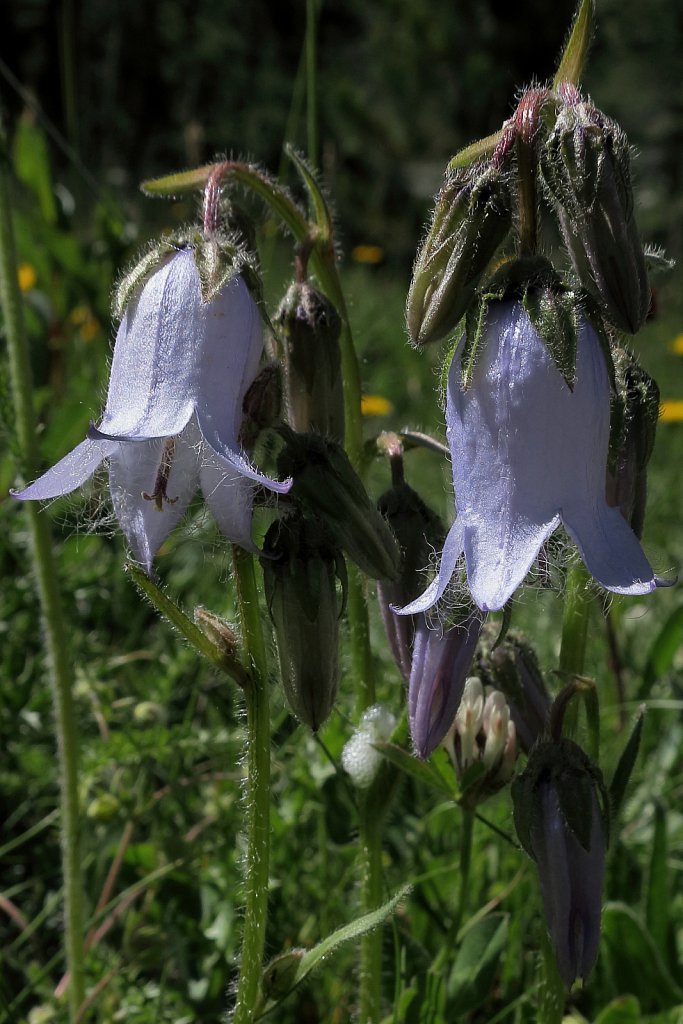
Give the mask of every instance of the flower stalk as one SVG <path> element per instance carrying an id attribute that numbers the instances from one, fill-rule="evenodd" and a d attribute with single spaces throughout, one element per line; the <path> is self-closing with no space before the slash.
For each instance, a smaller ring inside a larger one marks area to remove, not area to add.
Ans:
<path id="1" fill-rule="evenodd" d="M 72 673 L 67 652 L 68 633 L 64 623 L 51 541 L 49 521 L 34 504 L 29 504 L 26 511 L 29 525 L 30 549 L 41 612 L 57 737 L 59 771 L 66 958 L 70 981 L 68 992 L 70 1021 L 74 1024 L 85 996 L 84 957 L 84 922 L 78 796 L 78 739 L 71 687 Z M 28 477 L 37 469 L 39 460 L 32 397 L 32 383 L 24 330 L 21 300 L 16 271 L 16 259 L 12 224 L 4 129 L 0 123 L 0 304 L 3 314 L 15 423 L 18 458 L 22 473 Z"/>
<path id="2" fill-rule="evenodd" d="M 246 784 L 246 828 L 247 850 L 245 860 L 245 903 L 240 972 L 232 1024 L 250 1024 L 259 998 L 266 930 L 270 844 L 270 727 L 266 651 L 262 627 L 253 557 L 242 549 L 233 546 L 234 573 L 246 660 L 250 671 L 250 679 L 244 690 L 247 709 Z"/>

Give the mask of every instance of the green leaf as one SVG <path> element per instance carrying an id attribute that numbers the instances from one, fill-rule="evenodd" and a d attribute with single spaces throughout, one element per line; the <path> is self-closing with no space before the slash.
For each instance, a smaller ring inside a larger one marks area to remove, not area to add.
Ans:
<path id="1" fill-rule="evenodd" d="M 204 188 L 208 179 L 215 168 L 217 164 L 210 164 L 188 171 L 180 172 L 154 179 L 149 179 L 141 183 L 140 187 L 142 192 L 147 195 L 173 198 L 188 192 Z"/>
<path id="2" fill-rule="evenodd" d="M 646 695 L 653 683 L 666 673 L 670 669 L 676 654 L 683 643 L 683 605 L 680 605 L 668 618 L 651 646 L 645 670 L 641 694 Z"/>
<path id="3" fill-rule="evenodd" d="M 626 790 L 638 753 L 642 732 L 645 709 L 642 705 L 638 712 L 635 723 L 626 745 L 621 755 L 608 789 L 610 806 L 613 820 L 617 818 L 624 800 Z"/>
<path id="4" fill-rule="evenodd" d="M 374 743 L 373 746 L 389 761 L 405 773 L 413 777 L 421 783 L 434 790 L 453 799 L 455 798 L 454 788 L 450 786 L 438 770 L 430 764 L 415 757 L 401 747 L 388 741 Z"/>
<path id="5" fill-rule="evenodd" d="M 620 996 L 611 1002 L 603 1009 L 595 1020 L 593 1024 L 642 1024 L 642 1016 L 638 1000 L 632 996 Z"/>
<path id="6" fill-rule="evenodd" d="M 215 645 L 185 614 L 137 564 L 128 561 L 124 570 L 131 576 L 136 586 L 159 613 L 169 621 L 197 652 L 205 657 L 215 666 L 230 675 L 242 687 L 248 684 L 248 674 L 240 662 Z"/>
<path id="7" fill-rule="evenodd" d="M 506 944 L 508 925 L 507 915 L 499 914 L 490 914 L 479 922 L 466 933 L 458 951 L 447 985 L 448 1005 L 448 1019 L 459 1019 L 459 1015 L 470 1013 L 482 1004 L 490 996 L 501 953 Z"/>
<path id="8" fill-rule="evenodd" d="M 324 242 L 329 242 L 333 236 L 333 227 L 332 220 L 327 202 L 317 181 L 314 173 L 302 156 L 289 144 L 285 144 L 285 153 L 294 164 L 308 191 L 316 224 L 319 232 L 318 238 Z"/>
<path id="9" fill-rule="evenodd" d="M 573 25 L 552 84 L 555 89 L 563 83 L 579 84 L 587 56 L 594 16 L 594 0 L 581 0 Z"/>
<path id="10" fill-rule="evenodd" d="M 670 975 L 647 927 L 633 909 L 622 903 L 611 903 L 606 906 L 603 915 L 602 941 L 608 952 L 614 980 L 617 990 L 628 991 L 639 999 L 644 1011 L 655 1011 L 665 1009 L 675 1002 L 680 1002 L 683 997 L 683 992 Z"/>
<path id="11" fill-rule="evenodd" d="M 410 892 L 412 887 L 406 884 L 392 897 L 380 907 L 341 927 L 328 936 L 311 949 L 304 952 L 296 950 L 284 955 L 286 968 L 285 975 L 289 988 L 285 991 L 285 986 L 282 982 L 282 974 L 278 977 L 276 987 L 278 1000 L 285 997 L 307 977 L 313 969 L 345 943 L 359 938 L 383 924 Z M 276 1004 L 257 1007 L 254 1019 L 259 1020 L 269 1014 Z M 278 956 L 269 966 L 280 961 Z"/>
<path id="12" fill-rule="evenodd" d="M 502 138 L 503 133 L 503 129 L 499 129 L 498 131 L 489 136 L 479 140 L 475 141 L 453 156 L 448 166 L 449 171 L 468 166 L 480 159 L 491 155 Z"/>

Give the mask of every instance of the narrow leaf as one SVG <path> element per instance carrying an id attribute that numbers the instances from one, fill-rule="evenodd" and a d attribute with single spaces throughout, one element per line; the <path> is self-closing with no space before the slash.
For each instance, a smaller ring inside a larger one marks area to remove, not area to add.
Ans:
<path id="1" fill-rule="evenodd" d="M 558 67 L 553 83 L 555 89 L 563 83 L 579 84 L 585 63 L 589 46 L 594 16 L 594 0 L 581 0 L 573 25 Z"/>
<path id="2" fill-rule="evenodd" d="M 609 951 L 613 977 L 617 991 L 629 991 L 639 999 L 645 1012 L 665 1009 L 673 1003 L 680 1002 L 683 995 L 680 987 L 670 974 L 655 944 L 652 936 L 642 920 L 632 908 L 622 903 L 608 903 L 603 914 L 603 941 Z"/>
<path id="3" fill-rule="evenodd" d="M 240 685 L 244 687 L 248 682 L 247 672 L 238 660 L 216 646 L 185 614 L 137 564 L 128 561 L 125 567 L 136 586 L 159 613 L 170 622 L 197 652 L 207 658 L 211 663 L 231 676 Z"/>
<path id="4" fill-rule="evenodd" d="M 613 821 L 617 819 L 624 800 L 626 790 L 638 753 L 642 732 L 645 709 L 644 704 L 639 710 L 632 732 L 621 755 L 609 787 L 609 795 Z"/>
<path id="5" fill-rule="evenodd" d="M 475 1010 L 490 996 L 499 960 L 507 940 L 508 920 L 505 914 L 491 914 L 481 920 L 467 932 L 459 948 L 447 985 L 448 1002 L 447 1007 L 449 1018 L 455 1020 Z"/>
<path id="6" fill-rule="evenodd" d="M 452 787 L 450 787 L 439 771 L 430 764 L 415 757 L 402 748 L 390 742 L 377 742 L 372 745 L 389 761 L 405 773 L 434 790 L 452 799 L 455 795 Z"/>
<path id="7" fill-rule="evenodd" d="M 668 927 L 669 929 L 669 908 L 671 899 L 667 876 L 667 832 L 665 808 L 660 801 L 655 801 L 654 831 L 646 895 L 646 923 L 655 943 L 662 956 L 666 958 Z"/>
<path id="8" fill-rule="evenodd" d="M 333 227 L 329 208 L 321 189 L 312 170 L 300 154 L 289 144 L 285 144 L 285 151 L 294 164 L 308 191 L 310 197 L 315 220 L 321 241 L 331 241 L 333 232 Z"/>
<path id="9" fill-rule="evenodd" d="M 209 177 L 215 168 L 217 164 L 210 164 L 184 172 L 179 172 L 159 178 L 146 180 L 140 186 L 142 192 L 147 195 L 173 198 L 182 194 L 204 188 Z"/>
<path id="10" fill-rule="evenodd" d="M 476 141 L 457 153 L 450 161 L 448 167 L 449 171 L 468 166 L 480 159 L 491 155 L 502 138 L 504 129 L 500 129 L 492 135 Z"/>

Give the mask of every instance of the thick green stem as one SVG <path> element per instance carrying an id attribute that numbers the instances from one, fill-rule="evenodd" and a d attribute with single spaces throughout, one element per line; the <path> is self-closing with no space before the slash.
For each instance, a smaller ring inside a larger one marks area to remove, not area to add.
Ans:
<path id="1" fill-rule="evenodd" d="M 63 619 L 51 542 L 49 520 L 34 503 L 28 502 L 25 509 L 29 523 L 31 555 L 40 605 L 57 734 L 62 836 L 62 859 L 64 882 L 65 950 L 70 975 L 69 996 L 70 1021 L 75 1022 L 85 995 L 83 905 L 78 797 L 78 742 L 71 688 L 72 674 L 67 653 L 68 636 Z M 6 141 L 0 125 L 0 303 L 2 307 L 15 420 L 16 442 L 21 470 L 27 478 L 36 472 L 38 461 L 30 368 L 24 332 L 21 300 L 16 271 L 16 261 L 10 211 L 9 181 L 6 166 Z"/>
<path id="2" fill-rule="evenodd" d="M 361 915 L 381 906 L 383 892 L 382 867 L 382 845 L 381 841 L 383 816 L 378 810 L 372 786 L 368 793 L 362 795 L 359 811 L 359 844 L 361 899 Z M 360 948 L 360 975 L 358 1024 L 378 1024 L 380 1018 L 382 966 L 382 927 L 373 930 L 362 937 Z"/>
<path id="3" fill-rule="evenodd" d="M 250 678 L 244 689 L 247 708 L 247 729 L 246 830 L 247 848 L 245 864 L 245 909 L 240 970 L 233 1024 L 250 1024 L 259 999 L 267 916 L 270 838 L 270 721 L 266 655 L 253 556 L 234 546 L 234 570 L 246 658 L 250 669 Z"/>

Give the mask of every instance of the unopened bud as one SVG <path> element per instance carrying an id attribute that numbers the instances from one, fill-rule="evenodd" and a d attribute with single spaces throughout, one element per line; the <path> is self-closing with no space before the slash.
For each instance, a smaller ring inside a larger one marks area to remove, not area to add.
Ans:
<path id="1" fill-rule="evenodd" d="M 608 831 L 606 794 L 599 770 L 573 741 L 564 738 L 538 745 L 531 754 L 526 769 L 513 783 L 514 820 L 518 836 L 525 849 L 536 863 L 540 881 L 544 912 L 560 976 L 569 989 L 578 977 L 585 979 L 589 975 L 598 953 L 606 841 Z"/>
<path id="2" fill-rule="evenodd" d="M 324 521 L 339 547 L 371 578 L 396 580 L 400 570 L 400 549 L 386 520 L 372 502 L 342 447 L 337 443 L 316 435 L 297 435 L 287 427 L 281 427 L 280 432 L 287 442 L 278 458 L 278 470 L 295 479 L 289 496 L 298 500 L 311 515 Z"/>
<path id="3" fill-rule="evenodd" d="M 622 514 L 638 537 L 642 536 L 647 492 L 647 466 L 652 453 L 659 414 L 659 387 L 630 353 L 620 352 L 617 361 L 617 389 L 619 394 L 613 412 L 613 425 L 607 479 L 607 499 L 609 504 L 620 508 Z"/>
<path id="4" fill-rule="evenodd" d="M 515 725 L 510 718 L 510 710 L 502 693 L 489 687 L 484 688 L 479 678 L 470 676 L 466 682 L 461 702 L 451 727 L 444 740 L 444 744 L 450 756 L 459 779 L 466 785 L 462 798 L 466 806 L 473 807 L 500 789 L 511 778 L 517 754 Z M 483 772 L 468 783 L 468 770 L 477 765 L 482 765 Z"/>
<path id="5" fill-rule="evenodd" d="M 285 343 L 286 391 L 287 418 L 291 427 L 299 433 L 314 432 L 342 441 L 344 436 L 344 407 L 339 340 L 341 329 L 341 320 L 336 309 L 326 296 L 306 282 L 292 284 L 281 304 L 275 318 L 282 331 Z"/>
<path id="6" fill-rule="evenodd" d="M 392 610 L 392 606 L 403 607 L 416 598 L 423 588 L 422 571 L 428 563 L 431 552 L 442 547 L 445 532 L 439 518 L 410 486 L 400 482 L 379 498 L 378 509 L 388 522 L 398 542 L 402 557 L 400 578 L 393 582 L 379 582 L 377 587 L 378 603 L 393 656 L 405 679 L 409 680 L 416 621 L 416 617 L 396 615 Z"/>
<path id="7" fill-rule="evenodd" d="M 477 165 L 449 173 L 437 197 L 429 231 L 416 260 L 408 296 L 406 314 L 409 333 L 414 344 L 419 345 L 438 340 L 453 331 L 465 313 L 488 266 L 509 231 L 512 221 L 510 188 L 505 173 L 494 165 Z"/>
<path id="8" fill-rule="evenodd" d="M 481 660 L 481 667 L 487 682 L 504 693 L 509 707 L 521 748 L 528 754 L 536 741 L 547 732 L 550 707 L 550 699 L 534 652 L 529 643 L 516 633 L 510 633 L 504 641 Z"/>
<path id="9" fill-rule="evenodd" d="M 320 524 L 302 517 L 293 517 L 273 524 L 265 537 L 262 562 L 267 603 L 275 629 L 285 695 L 295 715 L 316 732 L 331 712 L 336 696 L 338 679 L 338 638 L 340 609 L 336 581 L 338 577 L 345 587 L 345 572 L 343 560 Z"/>
<path id="10" fill-rule="evenodd" d="M 625 134 L 618 125 L 588 103 L 578 102 L 562 108 L 541 156 L 542 173 L 556 206 L 561 226 L 574 268 L 582 285 L 599 303 L 607 319 L 617 328 L 635 334 L 645 321 L 650 303 L 650 292 L 644 253 L 634 220 L 629 147 Z"/>
<path id="11" fill-rule="evenodd" d="M 261 432 L 277 423 L 281 416 L 282 396 L 281 368 L 275 361 L 263 367 L 248 389 L 243 401 L 243 415 L 239 437 L 240 444 L 248 451 L 252 450 Z"/>
<path id="12" fill-rule="evenodd" d="M 236 630 L 229 622 L 220 616 L 199 605 L 194 611 L 194 621 L 213 644 L 226 655 L 233 657 L 238 647 L 239 639 Z"/>

